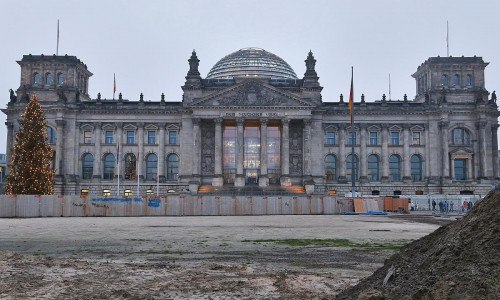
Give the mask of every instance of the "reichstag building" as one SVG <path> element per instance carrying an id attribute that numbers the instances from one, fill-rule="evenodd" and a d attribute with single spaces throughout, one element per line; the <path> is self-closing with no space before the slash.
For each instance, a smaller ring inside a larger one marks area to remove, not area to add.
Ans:
<path id="1" fill-rule="evenodd" d="M 187 62 L 182 101 L 170 102 L 162 95 L 156 100 L 145 100 L 142 94 L 135 99 L 126 99 L 120 94 L 116 100 L 102 99 L 99 93 L 94 99 L 88 94 L 89 78 L 93 75 L 87 66 L 75 56 L 24 55 L 18 63 L 21 68 L 20 87 L 10 93 L 10 101 L 3 111 L 7 116 L 7 143 L 9 155 L 19 128 L 19 119 L 27 102 L 34 93 L 38 96 L 48 119 L 48 141 L 53 148 L 56 173 L 56 192 L 60 194 L 116 194 L 133 195 L 179 193 L 201 194 L 228 191 L 235 194 L 250 189 L 266 192 L 283 190 L 292 193 L 326 194 L 350 192 L 352 179 L 356 184 L 356 190 L 366 195 L 486 193 L 496 181 L 498 171 L 497 148 L 498 110 L 495 93 L 489 93 L 485 88 L 484 70 L 488 64 L 480 57 L 431 57 L 421 64 L 412 75 L 416 83 L 416 94 L 413 99 L 389 100 L 384 97 L 367 101 L 362 94 L 354 102 L 355 124 L 350 128 L 348 98 L 324 99 L 312 51 L 305 55 L 305 73 L 300 78 L 290 65 L 278 56 L 260 48 L 244 48 L 224 57 L 214 65 L 206 76 L 202 77 L 198 69 L 200 61 L 194 50 Z"/>

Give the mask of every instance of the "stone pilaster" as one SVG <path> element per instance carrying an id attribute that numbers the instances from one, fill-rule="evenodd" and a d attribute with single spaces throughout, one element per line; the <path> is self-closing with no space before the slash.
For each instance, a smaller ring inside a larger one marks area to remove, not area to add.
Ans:
<path id="1" fill-rule="evenodd" d="M 304 148 L 304 166 L 303 173 L 305 182 L 306 181 L 312 179 L 311 172 L 311 125 L 312 121 L 309 119 L 305 119 L 304 122 L 304 132 L 303 136 L 304 142 L 303 140 Z"/>
<path id="2" fill-rule="evenodd" d="M 145 178 L 144 176 L 145 168 L 143 168 L 143 164 L 145 156 L 144 149 L 144 123 L 141 122 L 136 125 L 138 126 L 137 141 L 134 141 L 138 144 L 139 150 L 139 157 L 137 157 L 137 161 L 136 161 L 139 172 L 138 171 L 138 176 L 141 181 Z M 121 133 L 121 127 L 120 129 L 120 135 Z"/>
<path id="3" fill-rule="evenodd" d="M 338 156 L 339 163 L 337 167 L 339 172 L 338 182 L 342 183 L 347 183 L 346 170 L 346 152 L 345 148 L 346 142 L 346 126 L 342 123 L 339 128 L 339 158 Z"/>
<path id="4" fill-rule="evenodd" d="M 267 124 L 268 120 L 266 119 L 261 119 L 260 122 L 260 167 L 259 186 L 264 187 L 269 185 L 268 170 L 268 165 L 267 161 L 268 155 L 267 150 L 268 146 L 267 139 Z"/>
<path id="5" fill-rule="evenodd" d="M 123 142 L 122 137 L 123 123 L 117 121 L 116 126 L 116 141 L 115 141 L 118 146 L 120 150 L 117 154 L 117 161 L 119 161 L 120 166 L 119 175 L 118 173 L 118 169 L 116 169 L 117 175 L 115 176 L 120 176 L 120 180 L 121 179 L 123 178 L 122 174 L 124 173 L 124 165 L 122 159 L 124 151 L 123 146 L 122 148 Z M 99 145 L 101 142 L 101 137 L 99 137 Z M 140 129 L 143 128 L 143 123 L 140 128 Z"/>
<path id="6" fill-rule="evenodd" d="M 6 157 L 7 167 L 11 162 L 11 151 L 14 145 L 14 126 L 13 122 L 9 121 L 8 120 L 5 124 L 7 128 L 7 142 Z M 6 177 L 9 173 L 9 168 L 6 168 L 5 175 Z"/>
<path id="7" fill-rule="evenodd" d="M 160 123 L 159 125 L 159 129 L 158 150 L 158 171 L 159 181 L 163 183 L 166 179 L 165 174 L 165 163 L 166 165 L 165 156 L 165 128 L 166 124 L 164 123 Z"/>
<path id="8" fill-rule="evenodd" d="M 486 135 L 486 127 L 487 123 L 483 121 L 479 121 L 477 125 L 479 133 L 479 146 L 480 152 L 479 150 L 480 158 L 480 178 L 477 179 L 486 179 L 488 178 L 487 169 L 487 156 Z"/>
<path id="9" fill-rule="evenodd" d="M 366 124 L 360 124 L 360 179 L 359 177 L 360 183 L 366 183 L 368 182 L 367 171 L 367 129 Z"/>
<path id="10" fill-rule="evenodd" d="M 411 144 L 410 135 L 410 125 L 406 124 L 405 123 L 403 130 L 403 178 L 402 178 L 404 182 L 409 183 L 411 182 L 411 166 L 410 147 L 410 142 Z"/>
<path id="11" fill-rule="evenodd" d="M 63 168 L 64 156 L 63 146 L 64 140 L 63 141 L 64 133 L 64 129 L 65 121 L 63 120 L 56 120 L 57 131 L 56 134 L 56 175 L 55 177 L 56 183 L 62 183 L 64 178 L 64 172 Z"/>
<path id="12" fill-rule="evenodd" d="M 493 171 L 492 178 L 497 178 L 499 177 L 498 170 L 498 143 L 498 135 L 497 137 L 498 129 L 498 124 L 496 124 L 491 127 L 492 135 L 492 156 L 493 162 L 492 167 Z"/>
<path id="13" fill-rule="evenodd" d="M 442 178 L 444 179 L 448 179 L 450 178 L 449 161 L 449 149 L 448 145 L 449 143 L 448 139 L 449 123 L 448 121 L 441 121 L 439 124 L 440 129 L 441 133 L 440 135 L 441 137 L 441 144 L 442 166 Z"/>
<path id="14" fill-rule="evenodd" d="M 389 165 L 388 148 L 388 144 L 389 136 L 388 127 L 385 123 L 382 127 L 381 136 L 382 140 L 381 161 L 381 172 L 382 174 L 381 181 L 385 183 L 389 182 Z"/>
<path id="15" fill-rule="evenodd" d="M 243 172 L 244 150 L 244 120 L 243 118 L 239 118 L 236 120 L 237 124 L 237 158 L 236 165 L 237 167 L 235 181 L 234 185 L 238 187 L 242 187 L 245 186 L 245 180 Z"/>
<path id="16" fill-rule="evenodd" d="M 216 118 L 214 119 L 215 125 L 215 160 L 214 164 L 215 164 L 214 176 L 212 180 L 212 186 L 223 186 L 222 163 L 222 156 L 223 152 L 222 145 L 222 121 L 224 121 L 220 118 Z"/>
<path id="17" fill-rule="evenodd" d="M 283 186 L 291 186 L 291 181 L 289 175 L 289 155 L 290 157 L 289 148 L 289 119 L 281 119 L 282 125 L 281 148 L 281 171 L 280 184 Z"/>
<path id="18" fill-rule="evenodd" d="M 103 177 L 101 175 L 103 172 L 101 165 L 102 161 L 101 146 L 101 124 L 100 122 L 95 124 L 95 130 L 94 147 L 95 151 L 94 156 L 94 164 L 93 177 L 97 180 Z"/>

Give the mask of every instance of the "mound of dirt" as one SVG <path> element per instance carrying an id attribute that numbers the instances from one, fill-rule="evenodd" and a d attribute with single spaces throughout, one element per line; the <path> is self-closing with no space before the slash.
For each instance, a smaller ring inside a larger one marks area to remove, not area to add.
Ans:
<path id="1" fill-rule="evenodd" d="M 395 299 L 500 299 L 500 188 L 496 188 L 474 206 L 472 210 L 463 218 L 440 228 L 430 234 L 403 247 L 399 253 L 386 260 L 383 267 L 377 270 L 374 274 L 338 295 L 336 299 L 356 299 L 360 300 Z"/>

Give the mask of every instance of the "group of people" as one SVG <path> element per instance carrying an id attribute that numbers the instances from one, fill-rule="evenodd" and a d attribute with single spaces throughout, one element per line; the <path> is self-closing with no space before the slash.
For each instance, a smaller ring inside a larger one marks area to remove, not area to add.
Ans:
<path id="1" fill-rule="evenodd" d="M 454 205 L 453 201 L 448 202 L 448 200 L 443 201 L 439 201 L 437 204 L 435 200 L 432 200 L 432 210 L 435 211 L 436 209 L 436 205 L 438 205 L 440 212 L 441 213 L 445 213 L 454 211 Z M 464 212 L 469 211 L 472 207 L 473 206 L 473 202 L 464 200 L 461 207 L 463 213 Z"/>

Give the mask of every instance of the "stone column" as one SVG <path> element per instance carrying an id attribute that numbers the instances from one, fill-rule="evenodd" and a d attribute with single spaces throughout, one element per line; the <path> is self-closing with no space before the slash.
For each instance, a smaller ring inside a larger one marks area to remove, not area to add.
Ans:
<path id="1" fill-rule="evenodd" d="M 260 167 L 259 186 L 264 187 L 268 186 L 269 184 L 268 169 L 268 164 L 267 157 L 268 159 L 267 146 L 268 146 L 267 139 L 267 124 L 268 120 L 266 119 L 261 119 L 260 122 Z"/>
<path id="2" fill-rule="evenodd" d="M 289 120 L 285 118 L 281 120 L 282 124 L 281 147 L 281 171 L 280 184 L 283 186 L 290 186 L 291 184 L 289 169 Z"/>
<path id="3" fill-rule="evenodd" d="M 116 131 L 116 142 L 120 150 L 117 154 L 118 155 L 117 160 L 120 164 L 120 168 L 119 173 L 121 174 L 118 174 L 118 167 L 115 171 L 117 172 L 117 176 L 121 176 L 120 177 L 121 180 L 124 176 L 120 175 L 124 173 L 124 165 L 122 159 L 123 155 L 121 154 L 125 152 L 122 146 L 123 145 L 122 134 L 123 123 L 117 121 L 116 126 L 117 130 Z M 101 137 L 99 137 L 99 145 L 101 142 Z M 139 129 L 141 130 L 143 128 L 143 124 Z"/>
<path id="4" fill-rule="evenodd" d="M 62 182 L 64 175 L 63 165 L 64 159 L 63 142 L 64 144 L 63 137 L 65 121 L 63 120 L 56 120 L 57 131 L 56 134 L 56 177 L 55 175 L 56 181 Z"/>
<path id="5" fill-rule="evenodd" d="M 425 159 L 424 157 L 425 165 L 425 176 L 427 180 L 429 179 L 431 175 L 430 170 L 430 151 L 429 132 L 429 126 L 430 125 L 426 124 L 424 126 L 424 132 L 425 140 L 424 138 L 425 152 Z"/>
<path id="6" fill-rule="evenodd" d="M 338 182 L 342 183 L 347 183 L 346 170 L 346 156 L 345 152 L 346 138 L 346 126 L 342 123 L 339 127 L 339 155 L 338 160 L 339 162 L 337 167 L 339 172 Z"/>
<path id="7" fill-rule="evenodd" d="M 381 181 L 385 183 L 389 182 L 390 177 L 389 176 L 389 167 L 388 146 L 388 137 L 389 139 L 388 127 L 385 123 L 382 127 L 382 131 L 381 132 L 382 137 L 381 164 L 381 172 L 382 174 Z"/>
<path id="8" fill-rule="evenodd" d="M 492 163 L 493 174 L 492 178 L 497 178 L 499 177 L 498 172 L 498 138 L 497 134 L 498 130 L 498 124 L 496 124 L 491 127 L 492 135 L 492 157 L 493 165 Z"/>
<path id="9" fill-rule="evenodd" d="M 144 123 L 141 122 L 136 125 L 138 126 L 137 141 L 134 141 L 138 144 L 139 150 L 139 157 L 137 157 L 137 161 L 136 161 L 139 172 L 138 171 L 139 180 L 141 181 L 145 178 L 144 173 L 145 172 L 145 168 L 143 168 L 143 163 L 145 155 L 144 150 Z M 121 133 L 121 127 L 120 129 L 119 133 L 120 131 Z"/>
<path id="10" fill-rule="evenodd" d="M 102 159 L 101 148 L 101 128 L 102 124 L 100 122 L 96 123 L 95 133 L 94 146 L 95 151 L 94 156 L 94 165 L 93 176 L 96 180 L 100 179 L 103 172 L 101 168 Z"/>
<path id="11" fill-rule="evenodd" d="M 365 124 L 360 124 L 360 177 L 360 183 L 366 183 L 368 182 L 367 173 L 367 125 Z"/>
<path id="12" fill-rule="evenodd" d="M 7 127 L 7 141 L 6 158 L 7 166 L 11 163 L 11 151 L 14 145 L 14 125 L 12 121 L 8 121 L 4 123 Z M 4 171 L 4 175 L 6 176 L 9 174 L 9 170 L 7 167 Z"/>
<path id="13" fill-rule="evenodd" d="M 214 176 L 212 180 L 212 186 L 223 186 L 222 165 L 222 157 L 223 153 L 222 144 L 222 118 L 214 118 L 215 126 L 215 172 Z"/>
<path id="14" fill-rule="evenodd" d="M 411 182 L 411 167 L 410 146 L 411 142 L 410 135 L 410 125 L 406 124 L 405 123 L 403 130 L 403 178 L 402 178 L 404 182 L 409 183 Z"/>
<path id="15" fill-rule="evenodd" d="M 200 125 L 201 121 L 200 118 L 193 118 L 193 139 L 194 143 L 193 154 L 193 177 L 197 179 L 199 179 L 201 172 L 201 134 Z"/>
<path id="16" fill-rule="evenodd" d="M 304 119 L 304 132 L 303 136 L 304 142 L 303 140 L 304 150 L 304 166 L 303 173 L 304 179 L 305 181 L 310 180 L 312 179 L 311 172 L 311 126 L 312 120 L 308 119 Z"/>
<path id="17" fill-rule="evenodd" d="M 166 165 L 165 158 L 165 128 L 166 124 L 164 123 L 160 123 L 159 125 L 159 129 L 158 150 L 158 172 L 157 176 L 159 176 L 159 181 L 163 183 L 166 179 L 165 174 L 165 163 Z"/>
<path id="18" fill-rule="evenodd" d="M 245 186 L 245 180 L 243 172 L 244 150 L 244 120 L 243 118 L 239 118 L 236 120 L 237 124 L 237 155 L 236 160 L 237 158 L 236 165 L 237 167 L 235 181 L 234 185 L 237 187 L 241 187 Z"/>
<path id="19" fill-rule="evenodd" d="M 450 179 L 449 160 L 448 138 L 449 122 L 447 121 L 441 121 L 439 124 L 440 130 L 441 132 L 440 137 L 442 145 L 441 151 L 442 163 L 442 178 L 445 179 Z"/>
<path id="20" fill-rule="evenodd" d="M 486 179 L 488 178 L 487 173 L 487 155 L 486 138 L 485 131 L 487 123 L 483 121 L 479 122 L 478 121 L 479 137 L 479 143 L 480 165 L 480 178 L 478 179 Z"/>

